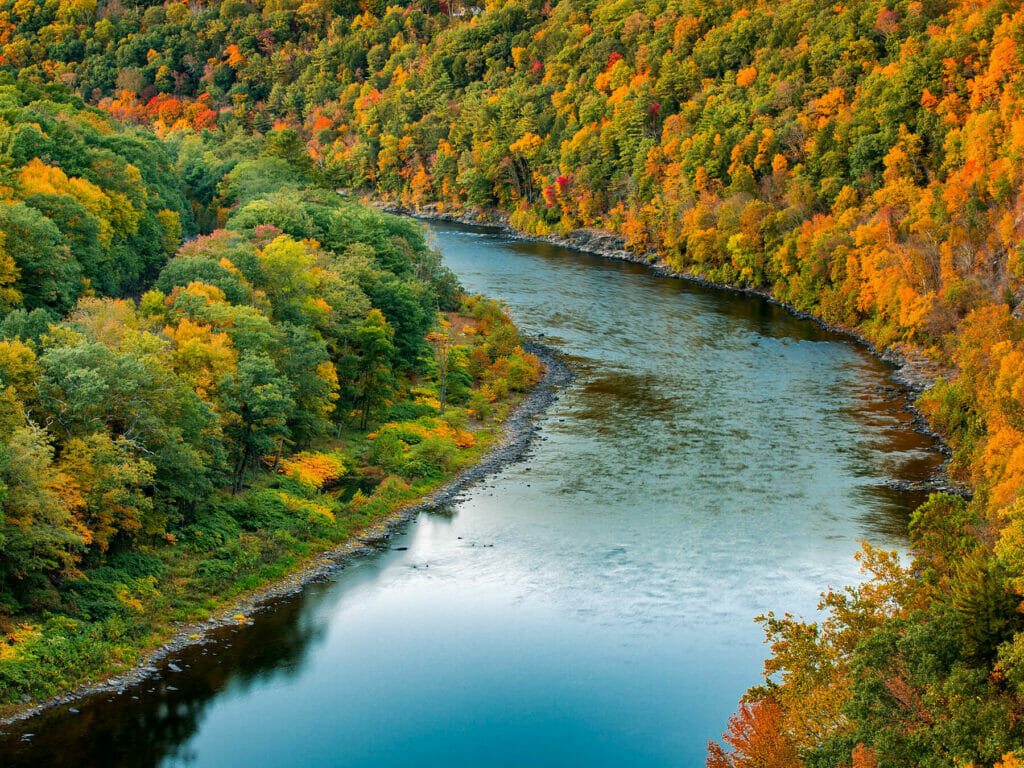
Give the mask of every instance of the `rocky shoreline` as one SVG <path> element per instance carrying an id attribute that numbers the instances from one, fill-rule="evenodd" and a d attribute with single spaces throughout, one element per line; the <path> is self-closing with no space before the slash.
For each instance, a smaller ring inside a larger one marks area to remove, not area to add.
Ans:
<path id="1" fill-rule="evenodd" d="M 519 231 L 511 225 L 509 216 L 501 211 L 471 207 L 460 213 L 446 212 L 434 203 L 413 209 L 402 205 L 369 197 L 365 201 L 383 211 L 431 221 L 449 222 L 496 229 L 510 239 L 547 243 L 596 256 L 639 264 L 662 276 L 741 295 L 759 298 L 787 310 L 797 317 L 814 323 L 822 328 L 846 337 L 865 348 L 877 358 L 893 367 L 890 377 L 903 392 L 904 408 L 912 416 L 912 428 L 935 441 L 937 449 L 948 458 L 951 452 L 943 437 L 933 429 L 914 403 L 918 395 L 931 387 L 942 372 L 922 355 L 909 355 L 892 348 L 881 350 L 856 330 L 830 324 L 818 317 L 776 298 L 766 289 L 746 288 L 715 282 L 702 277 L 667 268 L 656 251 L 639 253 L 626 249 L 626 239 L 608 230 L 589 228 L 573 230 L 567 238 L 558 235 L 536 236 Z M 914 492 L 942 492 L 968 497 L 972 495 L 970 489 L 952 481 L 947 474 L 948 459 L 936 471 L 935 475 L 925 482 L 890 481 L 887 485 L 895 489 Z"/>
<path id="2" fill-rule="evenodd" d="M 176 626 L 173 637 L 128 671 L 101 682 L 91 683 L 42 702 L 27 702 L 25 707 L 0 720 L 0 727 L 26 720 L 48 709 L 100 694 L 123 693 L 130 687 L 159 674 L 164 670 L 180 671 L 170 657 L 187 647 L 205 642 L 207 633 L 222 627 L 250 623 L 252 614 L 272 608 L 276 602 L 300 592 L 307 584 L 324 579 L 356 558 L 372 554 L 387 548 L 391 538 L 406 523 L 423 511 L 453 503 L 470 487 L 506 466 L 524 458 L 539 428 L 534 420 L 551 406 L 574 378 L 574 374 L 555 350 L 537 341 L 524 340 L 523 346 L 526 351 L 538 356 L 545 366 L 544 376 L 501 425 L 499 439 L 478 461 L 411 506 L 400 508 L 344 544 L 320 554 L 287 576 L 234 602 L 231 607 L 205 621 Z"/>

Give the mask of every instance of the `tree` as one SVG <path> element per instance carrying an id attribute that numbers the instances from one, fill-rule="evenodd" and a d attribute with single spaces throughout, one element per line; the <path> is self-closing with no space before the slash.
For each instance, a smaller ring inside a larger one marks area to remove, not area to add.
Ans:
<path id="1" fill-rule="evenodd" d="M 319 282 L 319 270 L 314 270 L 314 255 L 309 246 L 286 236 L 276 238 L 258 253 L 265 280 L 262 286 L 270 297 L 273 309 L 273 319 L 279 322 L 308 323 L 311 315 L 315 315 L 322 311 L 316 303 L 314 294 Z"/>
<path id="2" fill-rule="evenodd" d="M 68 310 L 81 292 L 81 267 L 74 259 L 57 226 L 38 211 L 21 203 L 0 206 L 0 230 L 4 235 L 0 248 L 0 264 L 13 262 L 21 279 L 14 285 L 26 309 L 46 308 L 62 313 Z M 12 272 L 8 269 L 8 282 Z M 8 300 L 14 295 L 7 293 Z"/>
<path id="3" fill-rule="evenodd" d="M 11 613 L 22 607 L 33 594 L 51 588 L 47 577 L 73 571 L 85 546 L 90 542 L 90 534 L 76 520 L 64 495 L 66 477 L 53 465 L 53 449 L 45 432 L 37 426 L 30 424 L 16 429 L 0 442 L 0 613 Z"/>
<path id="4" fill-rule="evenodd" d="M 709 740 L 706 766 L 710 768 L 798 768 L 803 765 L 797 754 L 795 747 L 785 731 L 785 722 L 783 712 L 777 703 L 771 697 L 741 703 L 739 711 L 728 720 L 728 729 L 721 738 L 732 751 L 727 751 L 719 744 Z"/>
<path id="5" fill-rule="evenodd" d="M 222 386 L 222 401 L 232 414 L 225 427 L 225 432 L 234 445 L 233 454 L 232 487 L 234 492 L 242 491 L 246 471 L 262 457 L 278 453 L 283 441 L 289 437 L 288 419 L 295 406 L 288 381 L 280 374 L 272 360 L 265 356 L 247 355 L 239 360 L 237 371 L 227 377 Z"/>
<path id="6" fill-rule="evenodd" d="M 20 305 L 22 301 L 21 293 L 16 286 L 20 277 L 20 270 L 6 245 L 7 234 L 0 231 L 0 316 L 4 315 L 10 310 Z"/>
<path id="7" fill-rule="evenodd" d="M 325 433 L 338 396 L 339 383 L 335 367 L 329 356 L 326 344 L 316 331 L 305 327 L 291 324 L 283 324 L 281 348 L 278 354 L 278 368 L 287 381 L 291 383 L 291 397 L 295 405 L 289 415 L 289 434 L 296 444 L 306 445 L 315 438 Z"/>
<path id="8" fill-rule="evenodd" d="M 150 462 L 135 455 L 136 447 L 124 440 L 113 440 L 108 434 L 96 433 L 83 438 L 76 438 L 65 444 L 59 463 L 60 470 L 69 478 L 64 487 L 66 499 L 71 502 L 76 517 L 90 535 L 90 543 L 101 551 L 108 550 L 115 538 L 121 536 L 129 541 L 142 535 L 160 533 L 162 526 L 153 518 L 152 485 L 156 469 Z"/>
<path id="9" fill-rule="evenodd" d="M 433 349 L 438 368 L 440 414 L 444 415 L 446 402 L 450 356 L 453 348 L 453 341 L 449 331 L 447 322 L 442 321 L 442 330 L 433 332 L 426 337 Z"/>
<path id="10" fill-rule="evenodd" d="M 368 427 L 371 411 L 389 396 L 394 387 L 391 363 L 395 353 L 395 347 L 392 341 L 395 332 L 379 310 L 373 309 L 368 312 L 364 322 L 354 328 L 350 341 L 350 365 L 353 372 L 353 408 L 360 413 L 359 426 L 364 430 Z"/>

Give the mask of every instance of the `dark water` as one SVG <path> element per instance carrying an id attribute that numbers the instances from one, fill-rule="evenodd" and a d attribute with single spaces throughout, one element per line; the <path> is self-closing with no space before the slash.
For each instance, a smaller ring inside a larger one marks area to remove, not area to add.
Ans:
<path id="1" fill-rule="evenodd" d="M 757 681 L 765 649 L 753 616 L 769 610 L 810 613 L 824 585 L 849 583 L 859 576 L 852 556 L 861 537 L 894 548 L 903 546 L 908 512 L 918 499 L 884 488 L 885 479 L 924 479 L 938 462 L 927 441 L 911 431 L 883 366 L 863 350 L 767 303 L 659 278 L 636 266 L 599 260 L 546 245 L 514 243 L 474 231 L 435 227 L 436 243 L 470 290 L 503 297 L 526 332 L 539 333 L 570 355 L 580 377 L 543 419 L 542 437 L 531 456 L 475 489 L 458 506 L 421 516 L 393 546 L 409 548 L 373 556 L 259 616 L 253 628 L 221 631 L 218 643 L 183 652 L 176 662 L 184 668 L 120 696 L 79 704 L 80 714 L 56 711 L 26 724 L 33 737 L 0 743 L 4 765 L 395 766 L 700 766 L 708 738 L 718 736 L 744 689 Z"/>

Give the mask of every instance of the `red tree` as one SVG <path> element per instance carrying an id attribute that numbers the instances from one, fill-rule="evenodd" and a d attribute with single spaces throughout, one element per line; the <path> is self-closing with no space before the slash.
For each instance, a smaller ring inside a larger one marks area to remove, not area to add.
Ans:
<path id="1" fill-rule="evenodd" d="M 777 702 L 771 698 L 765 698 L 749 703 L 742 703 L 738 712 L 729 719 L 727 731 L 723 734 L 722 741 L 732 750 L 728 753 L 721 745 L 709 740 L 706 768 L 800 768 L 802 763 L 792 742 L 784 731 L 783 714 Z"/>

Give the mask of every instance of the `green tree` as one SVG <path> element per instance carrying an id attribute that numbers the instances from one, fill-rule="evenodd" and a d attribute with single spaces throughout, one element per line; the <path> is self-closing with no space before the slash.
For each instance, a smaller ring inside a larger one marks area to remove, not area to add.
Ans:
<path id="1" fill-rule="evenodd" d="M 364 430 L 368 427 L 371 412 L 388 398 L 394 390 L 395 382 L 391 364 L 396 351 L 393 341 L 394 331 L 382 313 L 376 309 L 371 309 L 363 322 L 354 328 L 350 340 L 350 355 L 346 361 L 345 372 L 351 372 L 351 383 L 350 396 L 353 409 L 359 413 L 359 426 Z"/>
<path id="2" fill-rule="evenodd" d="M 230 375 L 222 386 L 224 403 L 236 417 L 227 423 L 224 431 L 233 444 L 233 490 L 238 493 L 244 486 L 245 474 L 250 467 L 254 468 L 261 457 L 276 455 L 290 435 L 288 420 L 295 406 L 288 381 L 277 369 L 272 360 L 265 356 L 248 355 L 239 360 L 237 372 Z"/>
<path id="3" fill-rule="evenodd" d="M 85 533 L 73 517 L 70 507 L 61 494 L 62 478 L 53 463 L 53 449 L 44 431 L 35 425 L 20 426 L 0 442 L 0 612 L 13 613 L 35 596 L 44 595 L 52 589 L 50 577 L 74 569 L 86 542 Z"/>

